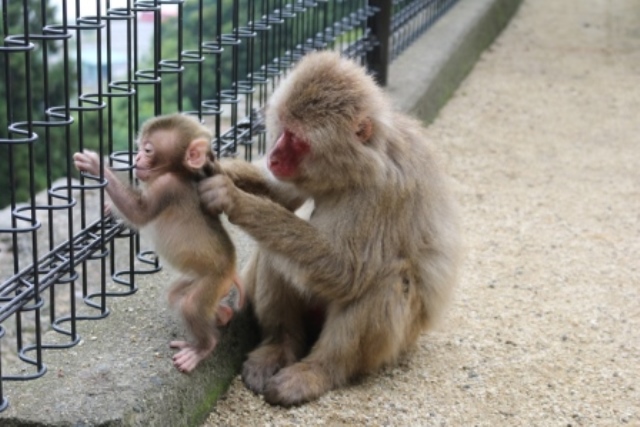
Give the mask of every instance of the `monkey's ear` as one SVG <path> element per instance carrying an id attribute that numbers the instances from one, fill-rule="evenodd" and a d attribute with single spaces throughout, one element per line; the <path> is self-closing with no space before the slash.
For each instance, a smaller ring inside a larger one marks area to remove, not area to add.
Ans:
<path id="1" fill-rule="evenodd" d="M 192 169 L 197 170 L 201 168 L 206 164 L 208 152 L 210 151 L 210 146 L 209 142 L 205 139 L 199 138 L 201 139 L 196 139 L 190 142 L 187 148 L 185 156 L 185 165 Z"/>
<path id="2" fill-rule="evenodd" d="M 366 117 L 360 121 L 357 128 L 356 133 L 357 138 L 363 143 L 367 143 L 373 134 L 373 123 L 369 117 Z"/>

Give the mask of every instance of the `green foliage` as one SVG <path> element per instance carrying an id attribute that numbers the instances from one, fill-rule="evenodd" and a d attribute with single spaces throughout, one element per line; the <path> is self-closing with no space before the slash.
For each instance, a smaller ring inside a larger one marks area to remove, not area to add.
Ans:
<path id="1" fill-rule="evenodd" d="M 54 12 L 46 0 L 28 0 L 28 14 L 23 11 L 23 2 L 6 2 L 5 18 L 0 19 L 0 34 L 18 35 L 31 34 L 33 49 L 24 52 L 0 53 L 0 142 L 0 174 L 0 208 L 12 201 L 25 202 L 33 192 L 49 186 L 52 180 L 75 173 L 71 164 L 71 153 L 82 148 L 92 148 L 104 154 L 131 149 L 136 130 L 143 121 L 155 115 L 180 111 L 201 110 L 203 101 L 214 102 L 220 92 L 242 87 L 236 83 L 244 80 L 267 64 L 275 65 L 274 58 L 284 57 L 319 34 L 329 35 L 324 30 L 355 11 L 364 2 L 340 0 L 321 2 L 309 13 L 295 13 L 294 17 L 272 22 L 268 31 L 255 30 L 251 37 L 246 32 L 268 12 L 274 13 L 273 3 L 270 10 L 257 10 L 269 4 L 247 0 L 195 0 L 182 3 L 182 23 L 175 17 L 164 17 L 149 52 L 137 52 L 136 71 L 145 70 L 147 76 L 157 73 L 161 84 L 128 84 L 131 95 L 107 84 L 106 74 L 102 76 L 100 95 L 87 100 L 87 90 L 98 93 L 98 89 L 88 89 L 86 82 L 82 82 L 82 94 L 77 94 L 78 84 L 75 71 L 81 68 L 69 60 L 65 65 L 60 54 L 62 42 L 37 40 L 45 24 L 52 24 Z M 46 111 L 53 106 L 64 106 L 65 99 L 70 100 L 70 114 L 75 122 L 70 126 L 46 128 L 39 123 L 60 121 Z M 8 124 L 18 122 L 30 122 L 37 139 L 31 144 L 9 144 L 5 142 L 24 136 L 8 130 Z M 221 54 L 203 50 L 204 61 L 199 63 L 200 48 L 204 42 L 215 48 L 219 40 L 241 36 L 241 44 L 223 43 Z M 82 46 L 98 46 L 97 31 L 75 32 Z M 346 39 L 354 38 L 361 32 L 356 28 L 339 31 L 333 26 L 332 36 L 341 36 L 332 42 L 341 44 Z M 69 51 L 76 49 L 75 41 L 69 41 Z M 24 27 L 24 16 L 28 16 L 28 32 Z M 104 37 L 106 32 L 104 28 L 99 30 Z M 178 65 L 184 70 L 176 73 Z M 127 79 L 116 75 L 117 80 Z"/>
<path id="2" fill-rule="evenodd" d="M 218 59 L 213 55 L 205 53 L 205 60 L 201 67 L 195 62 L 189 62 L 189 58 L 182 57 L 184 71 L 180 73 L 171 72 L 183 52 L 188 51 L 197 57 L 199 48 L 203 42 L 211 42 L 217 40 L 218 0 L 202 0 L 202 18 L 200 14 L 201 6 L 199 1 L 190 1 L 183 4 L 183 21 L 180 41 L 180 25 L 177 17 L 165 18 L 162 22 L 159 42 L 161 49 L 159 57 L 154 57 L 153 47 L 143 55 L 140 65 L 140 69 L 153 70 L 156 66 L 161 80 L 159 87 L 152 85 L 140 85 L 136 87 L 135 104 L 132 99 L 116 98 L 112 101 L 111 109 L 118 112 L 127 111 L 131 108 L 140 123 L 154 115 L 183 111 L 199 110 L 203 100 L 215 99 L 219 87 L 231 88 L 232 82 L 232 62 L 230 57 Z M 114 150 L 126 150 L 128 118 L 123 113 L 113 116 L 112 128 L 114 145 Z M 232 29 L 233 0 L 224 0 L 222 6 L 223 16 L 220 16 L 222 24 L 221 33 L 230 33 Z M 216 66 L 221 65 L 221 84 L 216 83 Z M 157 65 L 160 61 L 169 62 L 171 65 Z M 198 32 L 202 22 L 202 35 Z"/>
<path id="3" fill-rule="evenodd" d="M 216 0 L 203 0 L 202 18 L 200 15 L 200 6 L 198 1 L 186 2 L 183 7 L 183 28 L 182 49 L 178 44 L 179 40 L 178 35 L 179 27 L 177 17 L 166 21 L 163 27 L 161 47 L 162 46 L 162 58 L 178 58 L 181 49 L 196 52 L 203 41 L 214 42 L 218 40 L 217 29 L 218 18 L 223 25 L 219 30 L 221 34 L 230 34 L 233 29 L 232 19 L 233 1 L 229 0 L 223 2 L 222 9 L 222 16 L 218 16 L 219 12 Z M 181 102 L 186 102 L 185 109 L 198 108 L 202 100 L 215 98 L 218 89 L 231 87 L 232 77 L 232 60 L 224 52 L 220 61 L 213 55 L 207 53 L 200 75 L 197 63 L 186 63 L 182 75 L 182 98 L 178 97 L 177 89 L 178 85 L 174 85 L 167 91 L 172 99 L 176 99 Z M 221 84 L 219 88 L 216 80 L 216 68 L 218 61 L 221 68 Z M 197 31 L 200 27 L 200 19 L 202 19 L 202 35 Z M 175 78 L 167 81 L 179 80 Z M 163 83 L 163 92 L 166 87 Z"/>
<path id="4" fill-rule="evenodd" d="M 8 130 L 9 123 L 44 121 L 58 121 L 45 113 L 51 107 L 64 105 L 64 97 L 67 90 L 64 79 L 65 75 L 74 78 L 64 67 L 64 63 L 60 60 L 48 64 L 46 72 L 43 63 L 44 53 L 49 58 L 55 57 L 59 52 L 60 42 L 39 40 L 31 38 L 33 49 L 0 55 L 0 207 L 7 205 L 13 197 L 16 202 L 27 201 L 32 186 L 37 191 L 47 186 L 53 177 L 66 175 L 68 171 L 65 146 L 72 142 L 61 128 L 48 130 L 36 125 L 30 128 L 25 125 L 19 127 L 22 132 L 12 132 Z M 46 1 L 31 0 L 27 2 L 29 10 L 27 28 L 25 28 L 22 2 L 7 2 L 7 9 L 2 11 L 5 18 L 0 21 L 0 34 L 12 36 L 21 36 L 27 33 L 34 37 L 42 33 L 42 29 L 45 24 L 53 23 L 55 10 Z M 1 141 L 23 139 L 28 131 L 37 134 L 37 138 L 31 144 L 6 144 Z M 16 40 L 12 47 L 28 47 L 24 37 Z M 34 170 L 34 176 L 30 178 L 30 169 Z"/>

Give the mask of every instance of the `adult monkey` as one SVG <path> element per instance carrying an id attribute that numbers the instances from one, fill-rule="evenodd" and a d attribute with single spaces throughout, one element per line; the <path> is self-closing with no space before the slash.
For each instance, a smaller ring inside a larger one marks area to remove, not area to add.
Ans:
<path id="1" fill-rule="evenodd" d="M 371 372 L 395 360 L 416 341 L 420 333 L 435 322 L 449 298 L 457 276 L 460 246 L 457 215 L 443 176 L 418 123 L 392 111 L 382 91 L 360 66 L 331 52 L 307 54 L 273 94 L 267 109 L 267 137 L 272 147 L 262 167 L 236 161 L 222 163 L 226 173 L 200 183 L 201 200 L 211 213 L 225 212 L 231 222 L 241 227 L 258 241 L 259 248 L 245 272 L 244 282 L 263 333 L 263 343 L 248 356 L 243 368 L 243 380 L 251 390 L 264 394 L 266 402 L 288 406 L 309 401 L 361 374 Z M 308 222 L 292 213 L 308 198 L 316 205 Z M 310 327 L 321 312 L 323 322 L 316 340 Z"/>

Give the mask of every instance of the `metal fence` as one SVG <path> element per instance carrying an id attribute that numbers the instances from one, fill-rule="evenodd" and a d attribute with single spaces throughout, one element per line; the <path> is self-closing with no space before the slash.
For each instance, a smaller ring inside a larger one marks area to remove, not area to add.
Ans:
<path id="1" fill-rule="evenodd" d="M 77 321 L 101 319 L 109 315 L 108 298 L 136 293 L 135 275 L 154 273 L 161 268 L 153 252 L 141 246 L 138 236 L 103 211 L 105 182 L 78 176 L 71 163 L 72 153 L 89 147 L 105 156 L 105 166 L 118 170 L 125 180 L 133 180 L 131 163 L 136 129 L 149 116 L 179 111 L 197 116 L 214 131 L 213 147 L 220 156 L 243 156 L 247 161 L 265 152 L 261 109 L 271 89 L 295 62 L 312 49 L 335 49 L 366 64 L 383 84 L 386 80 L 388 63 L 424 31 L 456 0 L 391 1 L 339 0 L 137 0 L 76 1 L 58 0 L 2 0 L 0 63 L 0 412 L 9 404 L 1 389 L 4 381 L 36 379 L 46 373 L 44 350 L 69 348 L 81 342 L 76 329 Z"/>

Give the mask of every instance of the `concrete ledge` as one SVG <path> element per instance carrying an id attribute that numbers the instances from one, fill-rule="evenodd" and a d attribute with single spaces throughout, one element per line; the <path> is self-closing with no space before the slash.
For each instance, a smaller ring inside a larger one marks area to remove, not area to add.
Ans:
<path id="1" fill-rule="evenodd" d="M 123 298 L 108 298 L 107 303 L 111 313 L 106 319 L 78 322 L 78 332 L 82 338 L 81 343 L 71 349 L 46 351 L 44 358 L 48 371 L 42 378 L 21 382 L 4 382 L 4 391 L 10 402 L 9 408 L 0 415 L 0 427 L 77 426 L 198 426 L 206 417 L 220 395 L 224 393 L 232 380 L 238 373 L 246 353 L 256 345 L 259 337 L 254 319 L 246 313 L 237 316 L 223 332 L 221 341 L 212 357 L 190 375 L 181 374 L 173 367 L 171 359 L 174 352 L 168 345 L 170 340 L 185 336 L 179 317 L 169 309 L 166 296 L 167 287 L 176 276 L 173 272 L 164 270 L 156 274 L 139 276 L 135 279 L 139 292 Z M 240 264 L 246 263 L 253 243 L 235 227 L 228 227 L 237 245 Z M 54 340 L 56 334 L 46 335 L 43 342 Z"/>
<path id="2" fill-rule="evenodd" d="M 460 0 L 441 19 L 391 64 L 389 81 L 387 89 L 398 110 L 408 112 L 428 123 L 432 122 L 439 111 L 473 67 L 480 55 L 497 37 L 517 10 L 523 0 Z"/>
<path id="3" fill-rule="evenodd" d="M 137 278 L 139 292 L 130 297 L 109 299 L 110 316 L 103 320 L 77 323 L 83 344 L 67 350 L 47 351 L 44 359 L 49 371 L 43 378 L 22 382 L 4 382 L 4 392 L 10 401 L 10 406 L 0 417 L 2 427 L 76 426 L 184 426 L 199 425 L 238 372 L 246 352 L 257 343 L 258 335 L 254 321 L 247 315 L 236 317 L 224 334 L 214 356 L 188 377 L 174 370 L 171 362 L 172 350 L 167 346 L 170 340 L 183 334 L 176 316 L 170 312 L 166 302 L 166 286 L 174 277 L 167 272 Z M 409 112 L 430 122 L 473 66 L 481 52 L 493 41 L 517 9 L 522 0 L 461 0 L 391 65 L 388 91 L 398 109 Z M 237 230 L 232 229 L 241 265 L 247 260 L 252 247 L 251 241 Z"/>

